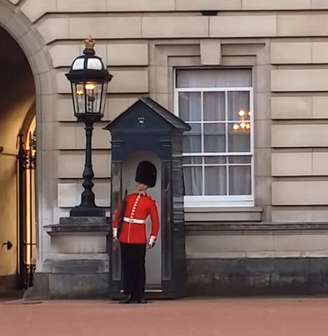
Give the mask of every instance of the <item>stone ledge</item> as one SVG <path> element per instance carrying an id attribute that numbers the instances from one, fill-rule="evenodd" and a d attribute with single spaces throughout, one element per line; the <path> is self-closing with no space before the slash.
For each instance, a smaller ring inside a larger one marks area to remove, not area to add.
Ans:
<path id="1" fill-rule="evenodd" d="M 46 232 L 50 235 L 70 233 L 85 233 L 89 232 L 100 233 L 106 233 L 110 232 L 110 223 L 108 217 L 60 217 L 60 224 L 49 225 L 45 226 Z"/>
<path id="2" fill-rule="evenodd" d="M 208 223 L 196 222 L 198 223 L 186 224 L 185 227 L 185 232 L 210 231 L 216 231 L 235 232 L 244 233 L 265 232 L 269 233 L 276 232 L 294 232 L 296 231 L 301 233 L 303 232 L 316 231 L 328 231 L 328 222 L 304 223 L 275 223 L 271 222 L 249 223 L 217 223 L 219 222 Z"/>
<path id="3" fill-rule="evenodd" d="M 86 259 L 80 259 L 76 260 L 72 259 L 66 260 L 47 260 L 45 261 L 49 266 L 50 273 L 55 274 L 72 274 L 70 275 L 79 274 L 90 274 L 107 273 L 109 270 L 109 260 L 95 259 L 96 260 Z"/>
<path id="4" fill-rule="evenodd" d="M 209 222 L 260 222 L 262 219 L 263 208 L 259 207 L 212 207 L 192 208 L 188 207 L 184 209 L 185 213 L 185 221 L 191 223 L 189 222 L 195 223 L 202 222 L 200 223 Z"/>

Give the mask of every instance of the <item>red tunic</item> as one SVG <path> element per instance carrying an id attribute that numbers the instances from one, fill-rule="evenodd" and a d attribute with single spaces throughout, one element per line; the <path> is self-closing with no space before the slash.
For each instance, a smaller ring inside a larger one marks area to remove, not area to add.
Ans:
<path id="1" fill-rule="evenodd" d="M 156 240 L 159 230 L 159 218 L 156 204 L 154 200 L 149 196 L 136 193 L 128 194 L 126 201 L 126 206 L 124 214 L 124 217 L 137 220 L 145 220 L 150 214 L 151 220 L 151 231 L 150 235 L 155 237 Z M 121 215 L 121 211 L 119 208 L 114 214 L 113 229 L 117 229 L 121 225 L 123 225 L 121 229 L 120 237 L 119 238 L 120 242 L 130 244 L 143 244 L 147 243 L 146 230 L 146 223 L 129 223 L 125 220 L 122 224 L 120 223 Z"/>

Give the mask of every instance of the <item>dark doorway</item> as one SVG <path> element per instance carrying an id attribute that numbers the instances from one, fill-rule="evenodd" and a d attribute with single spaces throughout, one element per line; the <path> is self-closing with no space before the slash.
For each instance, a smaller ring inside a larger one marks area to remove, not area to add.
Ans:
<path id="1" fill-rule="evenodd" d="M 35 113 L 35 86 L 32 72 L 26 57 L 17 42 L 11 37 L 9 33 L 0 27 L 0 67 L 1 71 L 0 82 L 0 176 L 0 246 L 0 295 L 6 295 L 17 289 L 27 287 L 31 284 L 31 275 L 27 268 L 34 269 L 35 259 L 36 228 L 35 203 L 35 185 L 36 181 L 34 171 L 35 165 L 31 166 L 29 160 L 35 156 L 34 134 L 36 126 Z M 30 246 L 34 246 L 31 251 Z M 33 173 L 30 172 L 33 167 Z M 20 169 L 25 166 L 24 170 Z"/>

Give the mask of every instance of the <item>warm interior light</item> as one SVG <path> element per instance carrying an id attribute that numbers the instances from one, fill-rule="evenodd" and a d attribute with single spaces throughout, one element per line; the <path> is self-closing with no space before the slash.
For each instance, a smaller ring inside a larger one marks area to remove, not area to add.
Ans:
<path id="1" fill-rule="evenodd" d="M 238 114 L 240 115 L 238 116 L 242 116 L 241 117 L 245 115 L 245 111 L 244 110 L 240 110 Z"/>
<path id="2" fill-rule="evenodd" d="M 78 96 L 82 96 L 83 95 L 83 91 L 81 90 L 77 90 L 76 93 Z"/>
<path id="3" fill-rule="evenodd" d="M 239 125 L 238 124 L 234 124 L 233 127 L 234 130 L 238 130 L 239 129 Z"/>
<path id="4" fill-rule="evenodd" d="M 241 121 L 240 126 L 243 130 L 246 126 L 246 123 L 242 122 Z"/>
<path id="5" fill-rule="evenodd" d="M 248 122 L 246 125 L 246 129 L 250 129 L 250 124 Z"/>
<path id="6" fill-rule="evenodd" d="M 86 91 L 87 90 L 94 90 L 96 86 L 94 86 L 96 85 L 92 83 L 89 83 L 85 84 Z"/>

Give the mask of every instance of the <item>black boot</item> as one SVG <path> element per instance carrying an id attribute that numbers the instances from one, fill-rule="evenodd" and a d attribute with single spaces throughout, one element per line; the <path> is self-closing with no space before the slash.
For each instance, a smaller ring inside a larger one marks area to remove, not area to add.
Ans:
<path id="1" fill-rule="evenodd" d="M 136 303 L 141 304 L 147 304 L 147 300 L 144 298 L 140 298 L 136 300 Z"/>
<path id="2" fill-rule="evenodd" d="M 133 300 L 131 293 L 130 295 L 129 295 L 124 299 L 118 302 L 121 304 L 128 304 L 132 302 Z"/>

